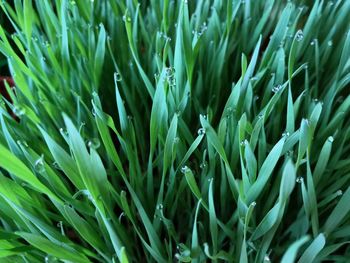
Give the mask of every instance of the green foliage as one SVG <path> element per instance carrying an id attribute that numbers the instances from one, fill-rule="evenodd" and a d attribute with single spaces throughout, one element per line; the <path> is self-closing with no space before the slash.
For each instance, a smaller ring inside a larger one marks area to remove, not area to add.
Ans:
<path id="1" fill-rule="evenodd" d="M 349 236 L 350 232 L 350 29 L 349 21 L 350 1 L 262 0 L 161 1 L 63 0 L 46 1 L 16 0 L 11 7 L 6 1 L 1 1 L 2 16 L 7 16 L 16 32 L 10 36 L 0 26 L 0 52 L 5 56 L 16 85 L 15 92 L 8 88 L 11 101 L 2 96 L 0 115 L 0 262 L 148 262 L 223 262 L 322 262 L 326 260 L 344 262 L 350 258 Z M 14 120 L 11 111 L 19 117 Z"/>

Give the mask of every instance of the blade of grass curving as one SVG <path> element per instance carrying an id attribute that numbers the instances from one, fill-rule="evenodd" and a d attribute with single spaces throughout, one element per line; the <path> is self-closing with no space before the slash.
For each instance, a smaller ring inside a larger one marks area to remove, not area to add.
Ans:
<path id="1" fill-rule="evenodd" d="M 283 256 L 281 260 L 281 263 L 293 263 L 297 257 L 298 251 L 310 238 L 311 237 L 305 236 L 304 236 L 294 242 L 289 246 L 287 250 Z"/>
<path id="2" fill-rule="evenodd" d="M 322 250 L 326 242 L 326 240 L 324 234 L 322 234 L 322 233 L 318 235 L 306 249 L 298 261 L 298 263 L 303 263 L 312 262 L 320 251 Z"/>

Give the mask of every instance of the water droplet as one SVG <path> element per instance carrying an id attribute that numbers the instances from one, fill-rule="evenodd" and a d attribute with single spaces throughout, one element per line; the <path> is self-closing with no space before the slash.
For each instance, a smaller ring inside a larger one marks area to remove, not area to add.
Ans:
<path id="1" fill-rule="evenodd" d="M 312 46 L 316 44 L 318 40 L 317 39 L 313 39 L 310 44 Z"/>
<path id="2" fill-rule="evenodd" d="M 205 162 L 204 162 L 200 164 L 200 169 L 203 169 L 207 167 L 207 163 Z"/>
<path id="3" fill-rule="evenodd" d="M 175 69 L 171 67 L 167 68 L 166 69 L 166 79 L 169 84 L 170 87 L 173 88 L 176 86 L 175 72 Z"/>
<path id="4" fill-rule="evenodd" d="M 182 174 L 183 173 L 186 173 L 189 169 L 187 166 L 183 166 L 181 169 Z"/>
<path id="5" fill-rule="evenodd" d="M 246 139 L 240 142 L 241 147 L 242 146 L 246 146 L 248 143 L 248 141 Z"/>
<path id="6" fill-rule="evenodd" d="M 36 172 L 41 173 L 45 171 L 45 168 L 44 157 L 42 154 L 41 157 L 35 161 L 34 168 Z"/>
<path id="7" fill-rule="evenodd" d="M 201 36 L 208 28 L 206 22 L 205 22 L 201 25 L 200 30 Z"/>
<path id="8" fill-rule="evenodd" d="M 179 137 L 175 137 L 174 140 L 174 144 L 176 144 L 180 142 L 180 141 Z"/>
<path id="9" fill-rule="evenodd" d="M 68 133 L 66 129 L 62 128 L 59 129 L 59 130 L 62 136 L 66 137 L 67 135 L 68 137 Z"/>
<path id="10" fill-rule="evenodd" d="M 124 22 L 126 22 L 130 23 L 132 21 L 130 16 L 126 15 L 125 14 L 122 18 Z"/>
<path id="11" fill-rule="evenodd" d="M 299 176 L 299 177 L 296 178 L 296 183 L 302 183 L 304 179 L 303 178 Z"/>
<path id="12" fill-rule="evenodd" d="M 171 42 L 172 39 L 169 37 L 165 35 L 163 36 L 166 42 Z"/>
<path id="13" fill-rule="evenodd" d="M 198 133 L 197 131 L 198 135 L 205 135 L 206 131 L 204 128 L 202 128 L 198 129 Z"/>
<path id="14" fill-rule="evenodd" d="M 283 132 L 282 135 L 282 137 L 288 137 L 290 135 L 289 132 Z"/>
<path id="15" fill-rule="evenodd" d="M 20 146 L 26 147 L 27 149 L 28 145 L 27 142 L 22 140 L 17 140 L 17 144 Z"/>
<path id="16" fill-rule="evenodd" d="M 256 206 L 256 202 L 254 200 L 250 205 L 254 207 Z"/>
<path id="17" fill-rule="evenodd" d="M 122 81 L 122 77 L 120 73 L 116 72 L 114 74 L 114 80 L 115 82 L 119 82 Z"/>
<path id="18" fill-rule="evenodd" d="M 171 67 L 169 67 L 165 69 L 165 71 L 168 77 L 169 76 L 173 76 L 175 72 L 175 68 Z"/>
<path id="19" fill-rule="evenodd" d="M 334 141 L 334 137 L 333 136 L 329 136 L 327 140 L 332 143 Z"/>
<path id="20" fill-rule="evenodd" d="M 268 255 L 265 255 L 264 260 L 264 262 L 271 262 L 271 261 Z"/>
<path id="21" fill-rule="evenodd" d="M 295 37 L 298 42 L 302 41 L 304 37 L 303 32 L 302 30 L 298 30 Z"/>
<path id="22" fill-rule="evenodd" d="M 58 163 L 56 161 L 52 163 L 52 165 L 55 169 L 60 170 L 61 170 L 61 169 Z"/>
<path id="23" fill-rule="evenodd" d="M 337 196 L 341 196 L 343 193 L 343 191 L 342 190 L 338 190 L 336 193 Z"/>
<path id="24" fill-rule="evenodd" d="M 97 138 L 93 138 L 89 140 L 87 144 L 89 148 L 98 149 L 100 146 L 100 140 Z"/>
<path id="25" fill-rule="evenodd" d="M 63 222 L 61 221 L 60 220 L 57 224 L 57 227 L 61 228 L 63 226 Z"/>
<path id="26" fill-rule="evenodd" d="M 232 107 L 227 107 L 226 110 L 227 113 L 230 114 L 234 111 L 233 110 Z"/>
<path id="27" fill-rule="evenodd" d="M 163 209 L 163 204 L 158 204 L 156 207 L 156 209 L 161 210 Z"/>
<path id="28" fill-rule="evenodd" d="M 154 76 L 155 80 L 157 81 L 159 78 L 159 73 L 155 73 Z"/>
<path id="29" fill-rule="evenodd" d="M 264 115 L 263 114 L 259 114 L 258 117 L 258 119 L 262 119 Z"/>
<path id="30" fill-rule="evenodd" d="M 272 92 L 276 93 L 280 91 L 282 86 L 280 85 L 278 85 L 272 88 Z"/>
<path id="31" fill-rule="evenodd" d="M 333 45 L 333 41 L 331 40 L 330 39 L 327 43 L 328 46 L 332 46 Z"/>
<path id="32" fill-rule="evenodd" d="M 13 111 L 14 114 L 19 117 L 25 114 L 26 112 L 25 108 L 19 105 L 15 105 L 17 106 L 14 106 Z"/>

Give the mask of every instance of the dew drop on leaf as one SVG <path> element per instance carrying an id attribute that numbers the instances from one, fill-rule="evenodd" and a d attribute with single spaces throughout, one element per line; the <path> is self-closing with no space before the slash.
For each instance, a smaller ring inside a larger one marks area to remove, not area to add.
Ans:
<path id="1" fill-rule="evenodd" d="M 61 169 L 58 163 L 56 161 L 52 163 L 52 165 L 55 169 L 60 170 L 61 170 Z"/>
<path id="2" fill-rule="evenodd" d="M 25 114 L 26 112 L 25 108 L 19 105 L 15 105 L 17 106 L 14 106 L 13 111 L 14 114 L 19 117 Z"/>
<path id="3" fill-rule="evenodd" d="M 182 174 L 183 173 L 186 173 L 187 172 L 189 168 L 187 166 L 183 166 L 181 169 Z"/>
<path id="4" fill-rule="evenodd" d="M 59 130 L 61 134 L 61 135 L 65 137 L 66 136 L 68 136 L 68 134 L 67 130 L 63 129 L 65 128 L 60 128 Z"/>
<path id="5" fill-rule="evenodd" d="M 283 132 L 282 135 L 282 137 L 289 137 L 290 133 L 289 135 L 289 132 Z"/>
<path id="6" fill-rule="evenodd" d="M 302 30 L 298 30 L 295 37 L 298 42 L 302 41 L 304 37 L 303 31 Z"/>
<path id="7" fill-rule="evenodd" d="M 198 135 L 204 135 L 205 133 L 206 132 L 204 128 L 200 128 L 199 130 L 198 128 Z"/>
<path id="8" fill-rule="evenodd" d="M 42 154 L 41 157 L 35 161 L 34 168 L 36 172 L 41 173 L 45 171 L 44 157 Z"/>
<path id="9" fill-rule="evenodd" d="M 118 82 L 122 81 L 122 77 L 120 73 L 116 72 L 114 74 L 114 78 L 115 82 Z"/>
<path id="10" fill-rule="evenodd" d="M 100 140 L 97 138 L 93 138 L 89 140 L 87 144 L 89 148 L 98 149 L 100 146 Z"/>
<path id="11" fill-rule="evenodd" d="M 204 162 L 200 164 L 200 169 L 202 169 L 206 168 L 207 164 L 208 163 Z"/>
<path id="12" fill-rule="evenodd" d="M 28 145 L 27 142 L 22 140 L 17 140 L 17 144 L 20 146 L 26 147 L 27 149 Z"/>
<path id="13" fill-rule="evenodd" d="M 278 85 L 272 88 L 272 92 L 276 93 L 280 91 L 281 89 L 281 85 Z"/>
<path id="14" fill-rule="evenodd" d="M 271 262 L 271 261 L 268 255 L 265 255 L 264 260 L 264 262 Z"/>
<path id="15" fill-rule="evenodd" d="M 296 180 L 297 183 L 302 183 L 303 182 L 303 178 L 301 177 L 297 177 Z"/>

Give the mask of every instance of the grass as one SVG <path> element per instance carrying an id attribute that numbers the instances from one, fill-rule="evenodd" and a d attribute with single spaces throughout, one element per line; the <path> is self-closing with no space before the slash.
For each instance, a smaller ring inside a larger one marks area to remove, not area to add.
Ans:
<path id="1" fill-rule="evenodd" d="M 0 2 L 2 15 L 9 18 L 15 31 L 11 36 L 4 28 L 0 27 L 0 51 L 6 57 L 11 74 L 16 84 L 15 92 L 8 87 L 10 97 L 2 96 L 0 112 L 0 252 L 1 262 L 192 262 L 297 262 L 302 263 L 332 261 L 345 263 L 350 257 L 349 237 L 350 233 L 350 109 L 350 50 L 349 1 L 268 0 L 244 1 L 143 1 L 71 1 L 63 0 L 45 1 L 17 0 L 11 6 L 5 1 Z"/>

